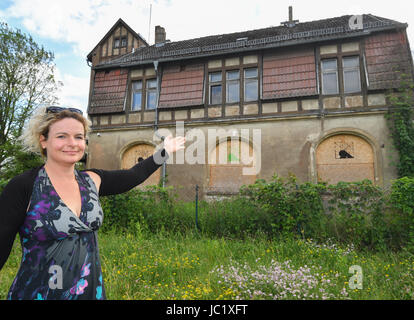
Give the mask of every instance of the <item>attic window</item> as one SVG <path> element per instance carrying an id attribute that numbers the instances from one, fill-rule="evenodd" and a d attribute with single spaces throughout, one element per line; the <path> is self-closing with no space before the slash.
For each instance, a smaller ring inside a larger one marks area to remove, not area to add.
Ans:
<path id="1" fill-rule="evenodd" d="M 236 41 L 247 41 L 248 39 L 248 37 L 240 37 L 242 38 L 237 38 Z"/>
<path id="2" fill-rule="evenodd" d="M 115 38 L 114 41 L 114 48 L 119 48 L 128 46 L 127 45 L 127 37 L 123 37 L 119 38 Z"/>

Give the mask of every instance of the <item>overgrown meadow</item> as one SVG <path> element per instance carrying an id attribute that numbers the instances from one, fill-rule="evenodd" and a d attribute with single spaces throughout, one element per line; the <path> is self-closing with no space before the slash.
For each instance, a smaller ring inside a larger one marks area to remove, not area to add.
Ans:
<path id="1" fill-rule="evenodd" d="M 297 183 L 294 177 L 283 179 L 276 176 L 269 182 L 261 181 L 242 189 L 239 196 L 220 201 L 198 203 L 198 229 L 195 223 L 195 203 L 177 201 L 172 188 L 163 189 L 155 187 L 100 199 L 105 215 L 104 224 L 99 233 L 99 246 L 106 290 L 108 299 L 234 300 L 241 299 L 301 299 L 312 300 L 335 299 L 414 299 L 413 213 L 414 179 L 397 179 L 389 190 L 379 189 L 367 181 L 356 183 L 343 183 L 333 186 Z M 10 257 L 0 274 L 0 299 L 4 299 L 20 264 L 21 252 L 17 238 Z"/>

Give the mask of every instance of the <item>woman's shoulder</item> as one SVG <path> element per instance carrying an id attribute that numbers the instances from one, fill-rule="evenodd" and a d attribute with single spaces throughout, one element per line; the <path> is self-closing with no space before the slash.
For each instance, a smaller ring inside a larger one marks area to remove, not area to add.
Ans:
<path id="1" fill-rule="evenodd" d="M 17 201 L 21 203 L 29 202 L 33 189 L 33 185 L 38 173 L 42 166 L 28 170 L 12 178 L 6 185 L 3 190 L 1 194 L 1 201 Z"/>
<path id="2" fill-rule="evenodd" d="M 81 170 L 80 173 L 87 176 L 87 177 L 91 178 L 94 183 L 97 190 L 99 191 L 102 178 L 101 179 L 102 174 L 102 170 L 96 169 L 84 169 L 86 170 Z"/>
<path id="3" fill-rule="evenodd" d="M 25 188 L 30 188 L 32 187 L 35 180 L 39 171 L 43 166 L 43 165 L 38 167 L 27 170 L 24 172 L 16 176 L 9 180 L 9 181 L 5 187 L 5 189 L 11 189 L 13 190 Z"/>
<path id="4" fill-rule="evenodd" d="M 12 180 L 24 182 L 28 181 L 33 180 L 36 178 L 39 171 L 45 165 L 42 165 L 31 169 L 29 169 L 18 175 L 13 178 L 12 179 Z"/>

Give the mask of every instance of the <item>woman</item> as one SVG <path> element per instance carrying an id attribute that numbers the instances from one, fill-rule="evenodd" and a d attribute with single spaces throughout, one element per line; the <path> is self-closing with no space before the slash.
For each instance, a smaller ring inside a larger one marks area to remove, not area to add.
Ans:
<path id="1" fill-rule="evenodd" d="M 83 157 L 86 146 L 86 136 L 89 130 L 89 122 L 79 109 L 55 107 L 39 109 L 30 120 L 21 140 L 29 151 L 39 151 L 46 159 L 45 164 L 37 168 L 28 171 L 10 180 L 0 197 L 0 270 L 8 258 L 17 232 L 19 233 L 23 252 L 21 265 L 8 294 L 8 299 L 106 299 L 98 250 L 97 231 L 103 222 L 103 214 L 98 197 L 126 192 L 144 181 L 174 152 L 184 148 L 185 138 L 179 137 L 174 139 L 170 136 L 165 138 L 163 148 L 150 157 L 140 162 L 130 169 L 110 171 L 94 169 L 79 171 L 75 170 L 75 164 Z"/>

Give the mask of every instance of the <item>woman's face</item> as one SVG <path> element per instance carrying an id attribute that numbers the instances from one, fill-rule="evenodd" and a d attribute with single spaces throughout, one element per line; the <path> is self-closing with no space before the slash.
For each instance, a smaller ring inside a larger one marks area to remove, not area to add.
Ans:
<path id="1" fill-rule="evenodd" d="M 41 134 L 40 141 L 42 148 L 46 148 L 47 154 L 47 162 L 51 161 L 63 164 L 73 164 L 81 160 L 84 154 L 86 146 L 83 124 L 77 120 L 72 118 L 65 118 L 52 124 L 49 128 L 48 140 Z"/>

